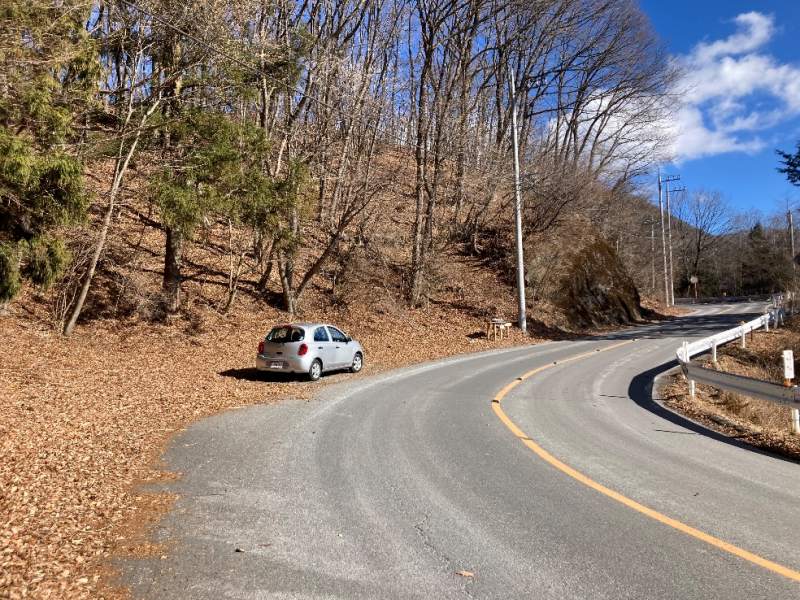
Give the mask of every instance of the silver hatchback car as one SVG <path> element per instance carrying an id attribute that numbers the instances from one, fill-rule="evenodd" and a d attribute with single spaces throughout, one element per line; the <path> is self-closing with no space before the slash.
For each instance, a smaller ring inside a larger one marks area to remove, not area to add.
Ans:
<path id="1" fill-rule="evenodd" d="M 320 323 L 296 323 L 275 326 L 259 344 L 256 360 L 256 369 L 266 371 L 292 373 L 305 373 L 313 381 L 319 380 L 323 372 L 348 368 L 353 373 L 360 372 L 364 363 L 364 351 L 361 345 L 336 327 Z"/>

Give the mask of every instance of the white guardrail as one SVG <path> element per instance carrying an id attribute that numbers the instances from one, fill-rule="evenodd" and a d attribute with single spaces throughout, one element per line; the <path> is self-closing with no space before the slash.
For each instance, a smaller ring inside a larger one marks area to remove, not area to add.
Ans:
<path id="1" fill-rule="evenodd" d="M 689 382 L 691 391 L 693 395 L 695 382 L 709 385 L 716 388 L 785 405 L 800 405 L 800 389 L 796 386 L 788 387 L 774 383 L 706 368 L 692 362 L 691 357 L 711 351 L 713 360 L 716 364 L 718 346 L 739 339 L 744 347 L 747 334 L 761 328 L 769 331 L 770 326 L 777 327 L 783 323 L 787 313 L 782 295 L 773 299 L 773 306 L 763 315 L 737 327 L 690 343 L 686 342 L 679 348 L 676 353 L 684 374 Z M 788 312 L 794 314 L 794 302 L 790 302 L 791 308 Z"/>

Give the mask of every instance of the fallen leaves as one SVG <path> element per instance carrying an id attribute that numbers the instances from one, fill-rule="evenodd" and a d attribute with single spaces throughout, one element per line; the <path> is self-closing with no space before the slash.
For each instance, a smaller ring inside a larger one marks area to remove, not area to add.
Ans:
<path id="1" fill-rule="evenodd" d="M 317 385 L 294 378 L 263 377 L 251 369 L 257 341 L 272 323 L 285 318 L 278 311 L 242 301 L 232 315 L 205 314 L 205 331 L 192 335 L 180 330 L 180 321 L 169 326 L 133 322 L 123 327 L 112 321 L 82 326 L 69 339 L 60 337 L 22 312 L 0 319 L 0 395 L 3 403 L 0 426 L 0 598 L 32 597 L 68 599 L 125 597 L 125 591 L 106 588 L 102 574 L 112 555 L 134 552 L 159 556 L 165 550 L 147 540 L 146 532 L 172 503 L 172 497 L 136 493 L 136 483 L 162 480 L 166 475 L 157 469 L 158 459 L 171 435 L 196 420 L 226 409 L 275 401 L 285 397 L 309 399 L 325 385 L 353 376 L 346 374 L 327 376 Z M 366 374 L 458 353 L 477 351 L 533 341 L 516 332 L 501 342 L 491 342 L 477 334 L 484 329 L 483 318 L 446 305 L 380 314 L 365 304 L 346 309 L 308 309 L 303 318 L 335 322 L 366 346 Z M 479 287 L 488 285 L 471 274 Z"/>
<path id="2" fill-rule="evenodd" d="M 731 436 L 752 446 L 800 460 L 800 436 L 791 433 L 790 408 L 754 398 L 747 398 L 734 394 L 717 390 L 709 386 L 698 385 L 695 399 L 689 396 L 686 383 L 682 375 L 677 375 L 665 390 L 665 401 L 668 406 L 701 422 L 710 428 Z M 782 351 L 788 348 L 797 351 L 800 346 L 800 320 L 795 319 L 788 327 L 768 332 L 760 331 L 749 337 L 746 349 L 740 348 L 736 342 L 720 347 L 718 353 L 718 368 L 723 371 L 775 382 L 782 381 Z M 710 359 L 706 359 L 707 366 L 711 368 Z"/>

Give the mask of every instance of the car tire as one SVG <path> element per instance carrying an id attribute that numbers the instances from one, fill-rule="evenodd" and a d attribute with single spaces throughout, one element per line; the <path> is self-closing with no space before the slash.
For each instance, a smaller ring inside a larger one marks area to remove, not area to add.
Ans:
<path id="1" fill-rule="evenodd" d="M 357 352 L 354 357 L 353 362 L 350 368 L 350 373 L 357 373 L 362 370 L 363 366 L 363 355 L 359 352 Z"/>
<path id="2" fill-rule="evenodd" d="M 322 364 L 319 359 L 315 359 L 312 363 L 310 367 L 308 372 L 308 376 L 311 381 L 315 381 L 319 380 L 322 374 Z"/>

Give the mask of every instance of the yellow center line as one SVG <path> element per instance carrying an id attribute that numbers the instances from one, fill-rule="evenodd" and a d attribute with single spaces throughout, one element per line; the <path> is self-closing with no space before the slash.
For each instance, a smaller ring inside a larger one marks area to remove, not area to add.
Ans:
<path id="1" fill-rule="evenodd" d="M 706 533 L 639 503 L 597 482 L 558 459 L 536 443 L 511 420 L 502 408 L 500 402 L 512 389 L 528 378 L 555 365 L 580 359 L 599 352 L 611 350 L 632 342 L 631 340 L 577 355 L 539 367 L 527 372 L 501 389 L 492 401 L 492 409 L 503 424 L 526 446 L 547 463 L 581 483 L 630 508 L 655 520 L 731 554 L 800 583 L 800 572 L 774 562 Z"/>

